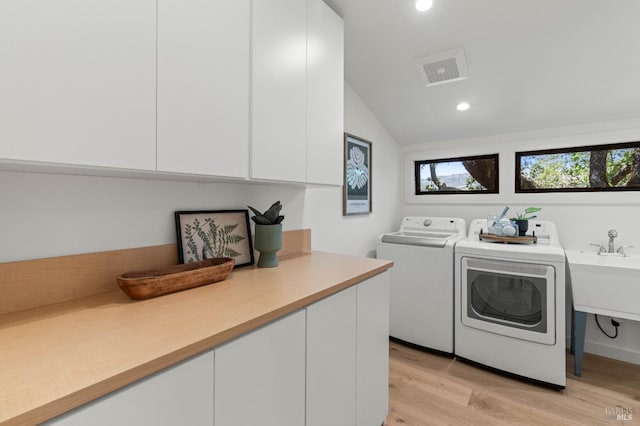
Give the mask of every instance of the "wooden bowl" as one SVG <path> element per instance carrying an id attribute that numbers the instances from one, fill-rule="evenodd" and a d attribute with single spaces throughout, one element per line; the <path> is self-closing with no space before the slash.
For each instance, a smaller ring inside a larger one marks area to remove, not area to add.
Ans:
<path id="1" fill-rule="evenodd" d="M 122 274 L 116 278 L 119 286 L 131 299 L 142 300 L 205 285 L 224 280 L 232 270 L 235 263 L 234 259 L 226 257 L 220 257 L 185 264 L 181 264 L 159 269 L 129 272 Z"/>

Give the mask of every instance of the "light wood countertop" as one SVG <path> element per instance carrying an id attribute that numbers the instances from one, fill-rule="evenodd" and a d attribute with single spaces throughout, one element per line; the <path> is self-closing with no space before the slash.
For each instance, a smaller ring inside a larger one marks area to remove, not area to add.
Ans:
<path id="1" fill-rule="evenodd" d="M 121 291 L 101 294 L 0 316 L 0 425 L 39 423 L 247 332 L 379 273 L 391 267 L 391 261 L 315 252 L 284 259 L 277 268 L 241 268 L 233 271 L 225 281 L 144 301 L 132 301 Z"/>

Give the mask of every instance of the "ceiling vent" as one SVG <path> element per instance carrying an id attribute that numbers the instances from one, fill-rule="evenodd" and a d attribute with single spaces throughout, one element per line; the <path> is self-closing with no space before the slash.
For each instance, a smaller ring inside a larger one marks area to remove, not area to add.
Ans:
<path id="1" fill-rule="evenodd" d="M 414 65 L 425 85 L 430 86 L 466 79 L 468 76 L 468 71 L 463 49 L 459 48 L 419 58 L 414 61 Z"/>

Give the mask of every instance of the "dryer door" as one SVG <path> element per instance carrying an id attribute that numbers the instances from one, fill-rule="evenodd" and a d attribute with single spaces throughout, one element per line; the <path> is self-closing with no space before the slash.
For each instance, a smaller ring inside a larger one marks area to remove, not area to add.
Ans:
<path id="1" fill-rule="evenodd" d="M 461 260 L 461 311 L 461 321 L 463 325 L 497 334 L 550 345 L 554 345 L 556 340 L 555 325 L 555 267 L 548 265 L 485 259 L 464 256 Z"/>

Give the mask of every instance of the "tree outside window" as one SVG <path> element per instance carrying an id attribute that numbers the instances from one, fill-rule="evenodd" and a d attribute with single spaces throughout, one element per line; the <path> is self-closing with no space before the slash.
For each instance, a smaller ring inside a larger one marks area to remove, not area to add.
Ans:
<path id="1" fill-rule="evenodd" d="M 523 152 L 516 152 L 516 192 L 576 192 L 640 190 L 640 141 L 631 143 L 615 144 Z"/>
<path id="2" fill-rule="evenodd" d="M 444 159 L 415 161 L 415 195 L 440 194 L 489 193 L 498 193 L 498 175 L 498 154 L 480 156 L 452 158 Z"/>

